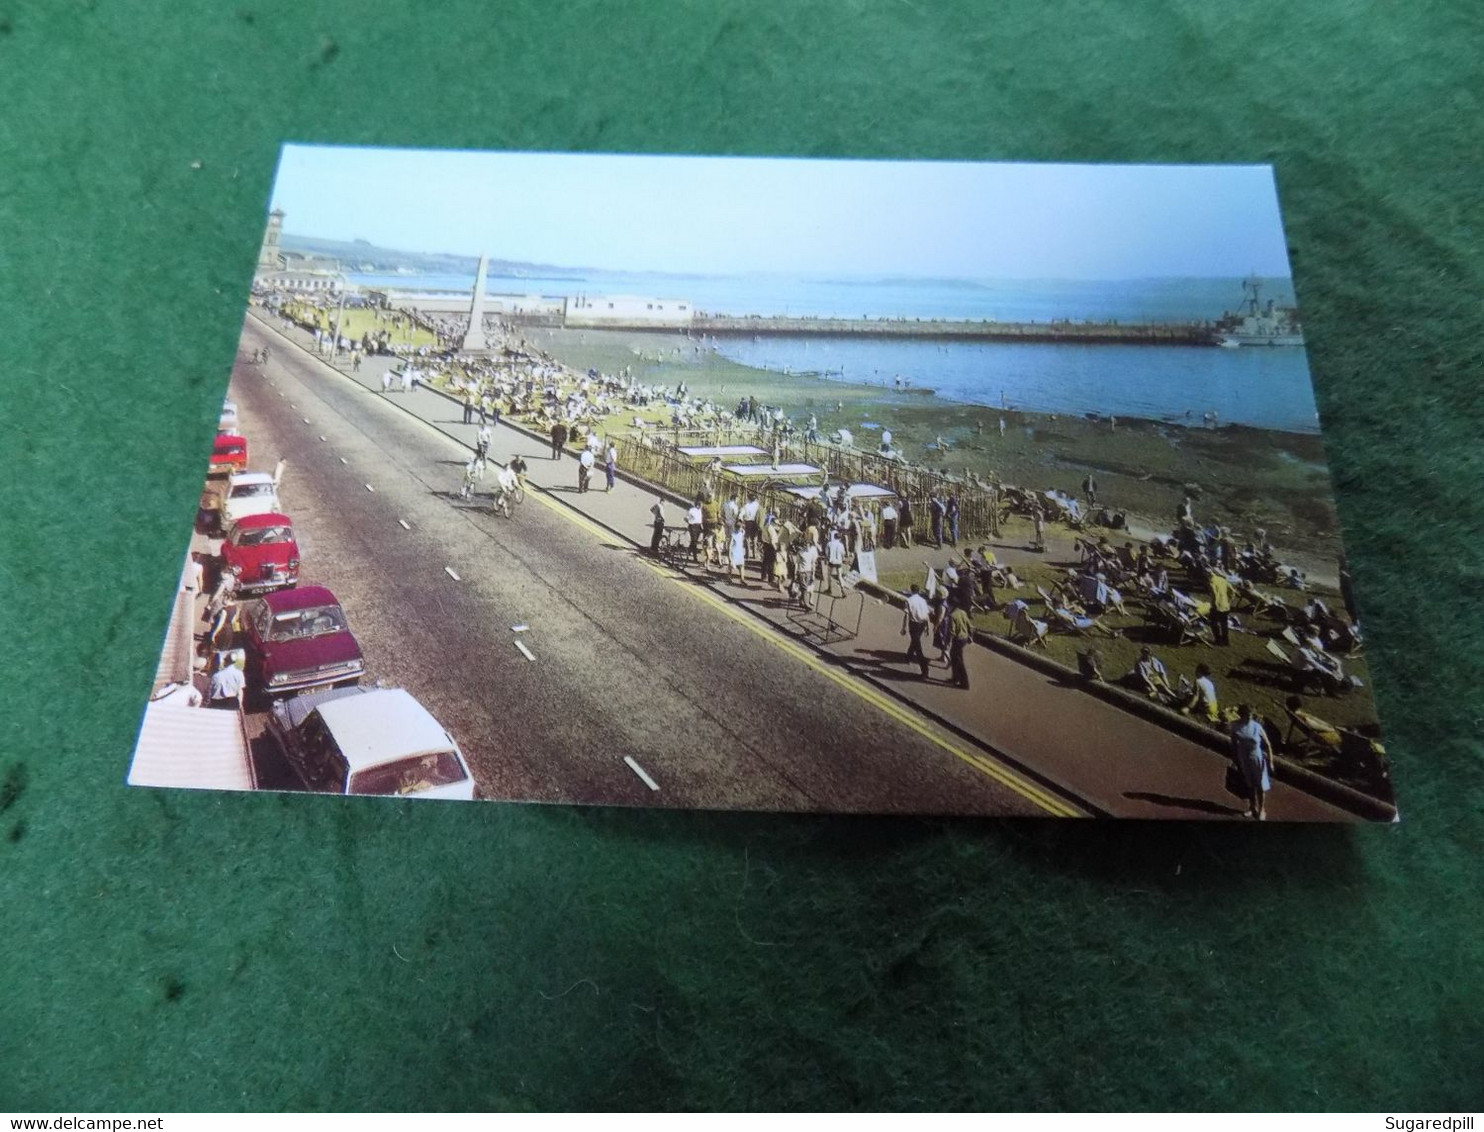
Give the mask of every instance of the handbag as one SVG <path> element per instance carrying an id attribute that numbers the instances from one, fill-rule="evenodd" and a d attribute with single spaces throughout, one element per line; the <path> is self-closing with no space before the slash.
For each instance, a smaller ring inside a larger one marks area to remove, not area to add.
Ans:
<path id="1" fill-rule="evenodd" d="M 1248 785 L 1245 777 L 1235 762 L 1230 762 L 1227 767 L 1224 780 L 1224 789 L 1230 794 L 1240 799 L 1247 799 L 1249 795 Z"/>

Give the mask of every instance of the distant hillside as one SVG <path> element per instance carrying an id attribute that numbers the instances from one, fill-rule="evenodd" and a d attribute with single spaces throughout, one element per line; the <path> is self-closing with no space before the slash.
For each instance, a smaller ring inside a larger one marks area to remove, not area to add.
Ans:
<path id="1" fill-rule="evenodd" d="M 475 274 L 479 257 L 441 253 L 410 252 L 379 247 L 364 240 L 345 241 L 331 240 L 284 232 L 279 242 L 285 250 L 330 257 L 339 260 L 344 270 L 363 273 L 386 273 L 405 271 L 433 274 Z M 551 265 L 491 258 L 489 268 L 490 274 L 539 274 L 546 277 L 581 276 L 582 270 Z"/>

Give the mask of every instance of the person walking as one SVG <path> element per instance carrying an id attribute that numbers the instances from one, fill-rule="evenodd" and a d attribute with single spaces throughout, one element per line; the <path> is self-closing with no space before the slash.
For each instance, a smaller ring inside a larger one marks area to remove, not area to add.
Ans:
<path id="1" fill-rule="evenodd" d="M 880 514 L 882 527 L 882 546 L 887 549 L 893 548 L 896 544 L 898 532 L 898 511 L 889 497 L 882 507 Z"/>
<path id="2" fill-rule="evenodd" d="M 929 502 L 930 516 L 932 535 L 936 548 L 941 549 L 944 539 L 944 519 L 946 512 L 946 505 L 936 490 L 930 497 Z"/>
<path id="3" fill-rule="evenodd" d="M 590 448 L 584 447 L 578 461 L 578 493 L 584 493 L 588 491 L 592 470 L 595 464 L 595 459 Z"/>
<path id="4" fill-rule="evenodd" d="M 973 628 L 968 612 L 964 607 L 956 605 L 950 617 L 950 658 L 953 682 L 957 688 L 966 690 L 970 687 L 965 654 L 967 647 L 973 640 Z"/>
<path id="5" fill-rule="evenodd" d="M 729 542 L 728 564 L 729 568 L 729 581 L 734 574 L 738 584 L 745 586 L 747 584 L 745 575 L 746 549 L 745 533 L 743 529 L 734 525 L 731 531 Z"/>
<path id="6" fill-rule="evenodd" d="M 487 460 L 492 438 L 492 431 L 488 425 L 481 425 L 477 433 L 476 451 L 478 458 L 482 461 Z"/>
<path id="7" fill-rule="evenodd" d="M 905 603 L 903 624 L 901 634 L 909 637 L 909 645 L 906 654 L 908 663 L 915 662 L 919 665 L 921 677 L 925 680 L 928 676 L 929 662 L 923 650 L 922 641 L 929 625 L 931 611 L 927 601 L 922 595 L 920 584 L 913 583 Z"/>
<path id="8" fill-rule="evenodd" d="M 700 544 L 703 531 L 703 512 L 699 496 L 686 512 L 686 520 L 689 536 L 689 551 L 692 561 L 699 561 Z"/>
<path id="9" fill-rule="evenodd" d="M 611 493 L 614 489 L 616 482 L 616 470 L 618 454 L 615 444 L 611 442 L 607 445 L 605 466 L 606 484 L 605 491 Z"/>
<path id="10" fill-rule="evenodd" d="M 837 585 L 842 598 L 846 593 L 843 581 L 843 576 L 846 551 L 846 546 L 838 529 L 833 529 L 826 547 L 826 557 L 829 591 L 832 596 Z"/>
<path id="11" fill-rule="evenodd" d="M 652 518 L 652 534 L 650 548 L 652 554 L 658 558 L 665 532 L 666 520 L 662 498 L 653 504 L 650 510 Z"/>
<path id="12" fill-rule="evenodd" d="M 945 517 L 947 521 L 950 545 L 957 546 L 959 537 L 961 508 L 958 494 L 955 490 L 949 496 L 945 505 Z"/>
<path id="13" fill-rule="evenodd" d="M 1273 753 L 1271 741 L 1260 720 L 1254 717 L 1251 706 L 1244 703 L 1237 708 L 1238 717 L 1231 730 L 1231 756 L 1247 788 L 1250 818 L 1260 821 L 1265 820 L 1265 797 L 1271 786 L 1271 772 Z"/>
<path id="14" fill-rule="evenodd" d="M 1097 507 L 1097 484 L 1094 475 L 1090 472 L 1081 484 L 1084 495 L 1087 500 L 1089 509 Z"/>
<path id="15" fill-rule="evenodd" d="M 915 545 L 914 528 L 914 514 L 910 498 L 903 496 L 899 519 L 900 529 L 900 544 L 905 548 Z"/>
<path id="16" fill-rule="evenodd" d="M 550 431 L 551 447 L 551 459 L 556 460 L 561 458 L 563 448 L 568 439 L 568 430 L 565 423 L 559 421 L 552 426 Z"/>
<path id="17" fill-rule="evenodd" d="M 1212 627 L 1215 644 L 1225 646 L 1229 644 L 1229 623 L 1232 604 L 1232 587 L 1225 575 L 1213 569 L 1208 575 L 1208 585 L 1211 595 L 1210 623 Z"/>
<path id="18" fill-rule="evenodd" d="M 474 413 L 476 405 L 476 399 L 473 390 L 469 390 L 465 393 L 463 405 L 463 419 L 462 423 L 466 425 L 472 423 Z"/>

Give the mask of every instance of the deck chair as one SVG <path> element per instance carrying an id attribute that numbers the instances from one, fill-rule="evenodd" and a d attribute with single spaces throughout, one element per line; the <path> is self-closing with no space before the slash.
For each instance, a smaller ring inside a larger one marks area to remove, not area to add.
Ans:
<path id="1" fill-rule="evenodd" d="M 1044 649 L 1048 647 L 1046 639 L 1049 634 L 1049 626 L 1047 622 L 1034 619 L 1026 613 L 1012 622 L 1009 638 L 1012 642 L 1030 647 L 1038 645 Z"/>
<path id="2" fill-rule="evenodd" d="M 1077 635 L 1091 635 L 1095 630 L 1111 637 L 1119 636 L 1118 631 L 1106 626 L 1096 617 L 1078 615 L 1063 607 L 1053 607 L 1051 614 L 1058 628 Z"/>
<path id="3" fill-rule="evenodd" d="M 1177 647 L 1189 642 L 1211 646 L 1215 643 L 1208 626 L 1200 616 L 1192 612 L 1188 612 L 1170 602 L 1161 602 L 1150 607 L 1148 612 L 1158 627 L 1162 628 L 1172 636 Z"/>

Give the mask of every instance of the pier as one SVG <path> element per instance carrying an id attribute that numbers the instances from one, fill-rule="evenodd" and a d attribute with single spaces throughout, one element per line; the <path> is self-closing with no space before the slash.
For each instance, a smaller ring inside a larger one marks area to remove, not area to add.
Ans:
<path id="1" fill-rule="evenodd" d="M 981 341 L 1044 342 L 1075 342 L 1093 344 L 1213 345 L 1216 340 L 1209 323 L 1182 323 L 1166 324 L 1074 321 L 1020 322 L 879 318 L 850 319 L 805 317 L 707 315 L 698 312 L 688 325 L 691 332 L 724 336 L 759 335 L 842 337 L 923 338 Z"/>

